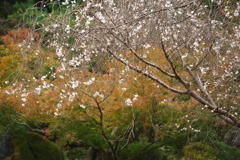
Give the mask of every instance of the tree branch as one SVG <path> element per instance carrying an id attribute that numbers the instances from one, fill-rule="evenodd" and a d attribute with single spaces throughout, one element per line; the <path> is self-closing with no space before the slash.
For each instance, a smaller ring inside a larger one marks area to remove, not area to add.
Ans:
<path id="1" fill-rule="evenodd" d="M 42 130 L 36 129 L 32 129 L 29 125 L 25 123 L 21 123 L 16 121 L 14 121 L 16 124 L 24 126 L 30 130 L 30 131 L 39 133 L 43 133 Z"/>
<path id="2" fill-rule="evenodd" d="M 106 47 L 108 52 L 112 55 L 119 61 L 130 68 L 131 69 L 151 79 L 159 84 L 165 88 L 175 93 L 183 94 L 187 94 L 188 92 L 187 90 L 183 91 L 184 90 L 179 90 L 171 87 L 156 77 L 149 73 L 145 71 L 143 71 L 132 65 L 127 62 L 121 58 L 116 55 L 109 47 Z"/>

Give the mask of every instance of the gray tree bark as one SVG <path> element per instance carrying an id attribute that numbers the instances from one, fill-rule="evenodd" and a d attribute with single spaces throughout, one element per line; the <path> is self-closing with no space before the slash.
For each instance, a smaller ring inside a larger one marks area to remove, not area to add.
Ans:
<path id="1" fill-rule="evenodd" d="M 5 132 L 4 131 L 1 135 L 0 144 L 0 160 L 4 160 L 5 158 L 9 157 L 13 154 L 14 148 L 13 144 L 12 143 L 11 131 L 9 130 Z"/>

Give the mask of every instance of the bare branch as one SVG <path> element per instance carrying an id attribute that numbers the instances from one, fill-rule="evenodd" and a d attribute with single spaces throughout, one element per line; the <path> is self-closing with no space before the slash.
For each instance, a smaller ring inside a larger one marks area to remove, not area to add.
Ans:
<path id="1" fill-rule="evenodd" d="M 30 131 L 39 133 L 43 133 L 42 130 L 36 129 L 32 129 L 28 124 L 15 121 L 14 121 L 16 124 L 24 126 L 30 130 Z"/>
<path id="2" fill-rule="evenodd" d="M 162 81 L 151 74 L 145 71 L 143 71 L 132 65 L 125 61 L 119 57 L 108 47 L 107 46 L 107 51 L 112 55 L 119 61 L 130 68 L 131 69 L 151 79 L 159 84 L 165 88 L 175 93 L 183 94 L 187 94 L 188 93 L 187 89 L 186 91 L 178 90 L 174 88 L 171 87 Z"/>
<path id="3" fill-rule="evenodd" d="M 183 80 L 177 72 L 176 67 L 170 58 L 164 46 L 163 41 L 161 41 L 161 46 L 163 50 L 165 56 L 167 60 L 170 65 L 172 70 L 173 70 L 175 76 L 174 77 L 181 83 L 182 83 L 187 90 L 189 89 L 189 84 Z"/>
<path id="4" fill-rule="evenodd" d="M 168 72 L 164 70 L 156 64 L 150 62 L 141 57 L 138 53 L 134 50 L 125 42 L 121 39 L 115 34 L 112 32 L 110 32 L 113 36 L 123 44 L 127 47 L 126 48 L 130 50 L 133 54 L 135 56 L 141 61 L 147 65 L 157 69 L 158 70 L 164 74 L 170 77 L 175 78 L 175 75 Z"/>

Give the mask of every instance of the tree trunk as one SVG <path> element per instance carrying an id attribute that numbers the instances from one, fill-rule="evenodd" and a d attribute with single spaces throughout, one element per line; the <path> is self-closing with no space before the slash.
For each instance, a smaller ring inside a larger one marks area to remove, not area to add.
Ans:
<path id="1" fill-rule="evenodd" d="M 1 135 L 0 144 L 0 160 L 4 160 L 5 158 L 9 157 L 13 154 L 14 148 L 13 144 L 12 143 L 12 139 L 10 130 L 9 130 L 5 132 L 4 131 Z"/>

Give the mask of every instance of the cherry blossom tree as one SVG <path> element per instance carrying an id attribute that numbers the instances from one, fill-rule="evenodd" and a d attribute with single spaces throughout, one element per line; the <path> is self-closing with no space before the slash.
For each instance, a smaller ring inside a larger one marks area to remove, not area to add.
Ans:
<path id="1" fill-rule="evenodd" d="M 211 1 L 189 0 L 119 0 L 82 1 L 80 2 L 67 0 L 61 4 L 62 8 L 61 13 L 42 14 L 39 21 L 34 20 L 31 25 L 34 31 L 42 31 L 41 45 L 55 50 L 57 57 L 61 64 L 61 69 L 67 77 L 72 70 L 82 72 L 84 68 L 96 73 L 112 74 L 107 71 L 99 69 L 104 60 L 112 61 L 116 60 L 125 65 L 125 70 L 132 70 L 139 74 L 143 75 L 150 79 L 156 86 L 159 85 L 172 92 L 183 95 L 189 95 L 202 105 L 199 109 L 206 107 L 209 110 L 228 123 L 234 126 L 240 127 L 240 122 L 238 117 L 239 107 L 239 74 L 240 70 L 239 43 L 240 34 L 239 19 L 240 3 L 233 1 L 223 1 L 219 0 Z M 154 56 L 147 54 L 152 50 L 157 48 L 161 50 Z M 94 76 L 84 83 L 93 84 L 95 79 Z M 129 77 L 122 75 L 118 75 L 119 80 L 122 81 Z M 30 45 L 35 42 L 30 40 L 24 42 L 26 46 Z M 72 85 L 79 83 L 72 78 L 71 81 Z M 112 66 L 111 71 L 115 70 L 118 66 Z M 126 103 L 131 103 L 127 99 Z"/>

